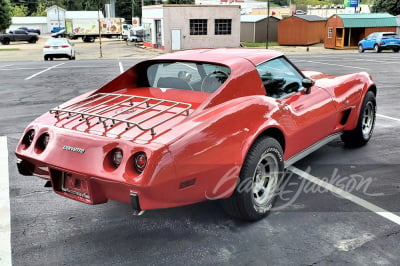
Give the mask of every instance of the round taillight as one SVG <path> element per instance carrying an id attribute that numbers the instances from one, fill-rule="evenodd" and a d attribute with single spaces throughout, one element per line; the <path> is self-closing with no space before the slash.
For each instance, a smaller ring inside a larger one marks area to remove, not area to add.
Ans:
<path id="1" fill-rule="evenodd" d="M 145 168 L 147 164 L 147 157 L 145 153 L 143 152 L 139 152 L 134 155 L 134 166 L 135 170 L 139 173 L 142 173 Z"/>
<path id="2" fill-rule="evenodd" d="M 112 163 L 116 168 L 119 167 L 122 162 L 123 157 L 123 153 L 121 149 L 114 149 L 114 151 L 112 153 L 112 158 L 111 156 L 112 162 Z"/>
<path id="3" fill-rule="evenodd" d="M 29 147 L 32 143 L 35 135 L 35 131 L 32 129 L 28 131 L 24 136 L 22 142 L 26 147 Z"/>
<path id="4" fill-rule="evenodd" d="M 40 135 L 38 139 L 35 144 L 35 151 L 38 153 L 40 153 L 44 151 L 48 145 L 49 143 L 50 137 L 48 133 L 43 133 L 45 134 Z"/>
<path id="5" fill-rule="evenodd" d="M 38 140 L 36 146 L 39 150 L 43 151 L 47 146 L 49 142 L 50 138 L 49 134 L 47 133 L 45 133 L 41 135 Z"/>

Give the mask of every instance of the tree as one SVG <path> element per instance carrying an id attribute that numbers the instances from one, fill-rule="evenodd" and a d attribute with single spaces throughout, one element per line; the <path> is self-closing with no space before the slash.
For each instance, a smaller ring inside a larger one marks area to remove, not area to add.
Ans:
<path id="1" fill-rule="evenodd" d="M 10 7 L 11 12 L 11 16 L 14 17 L 24 17 L 28 15 L 28 8 L 26 6 L 20 5 L 15 5 Z"/>
<path id="2" fill-rule="evenodd" d="M 396 0 L 376 0 L 374 6 L 372 7 L 372 11 L 375 12 L 387 12 L 393 15 L 396 15 L 400 14 L 400 1 Z"/>
<path id="3" fill-rule="evenodd" d="M 4 32 L 11 24 L 11 16 L 10 5 L 8 0 L 0 0 L 0 32 Z"/>

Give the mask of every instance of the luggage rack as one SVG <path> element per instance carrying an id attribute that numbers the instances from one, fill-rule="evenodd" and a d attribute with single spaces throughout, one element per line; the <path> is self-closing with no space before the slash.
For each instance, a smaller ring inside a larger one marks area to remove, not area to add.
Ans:
<path id="1" fill-rule="evenodd" d="M 191 104 L 180 102 L 154 98 L 121 94 L 105 93 L 97 93 L 83 100 L 65 107 L 58 107 L 50 109 L 49 112 L 59 119 L 69 119 L 75 117 L 79 117 L 79 121 L 85 121 L 88 126 L 92 125 L 90 120 L 98 118 L 95 124 L 103 124 L 105 129 L 112 127 L 120 123 L 126 124 L 125 131 L 135 127 L 143 131 L 150 131 L 152 135 L 157 135 L 154 128 L 180 115 L 188 116 Z M 162 118 L 151 124 L 151 120 L 166 114 L 170 115 Z M 133 121 L 130 119 L 137 118 L 148 113 L 148 116 L 143 117 L 140 121 Z M 116 112 L 111 115 L 104 115 L 113 111 Z M 142 124 L 146 122 L 151 125 L 145 126 Z M 124 110 L 119 110 L 121 108 Z"/>

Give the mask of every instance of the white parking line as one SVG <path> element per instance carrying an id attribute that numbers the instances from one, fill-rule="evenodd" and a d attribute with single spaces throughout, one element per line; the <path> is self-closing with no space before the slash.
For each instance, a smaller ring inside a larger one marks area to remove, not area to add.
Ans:
<path id="1" fill-rule="evenodd" d="M 380 114 L 377 114 L 378 117 L 381 117 L 386 119 L 393 120 L 399 122 L 400 122 L 400 119 L 384 115 Z"/>
<path id="2" fill-rule="evenodd" d="M 11 237 L 10 214 L 9 188 L 8 156 L 7 138 L 5 137 L 0 137 L 0 265 L 11 265 L 11 242 L 10 235 Z"/>
<path id="3" fill-rule="evenodd" d="M 337 187 L 318 178 L 313 176 L 312 175 L 293 166 L 288 166 L 288 170 L 309 181 L 334 193 L 348 200 L 381 216 L 399 225 L 400 225 L 400 216 L 386 210 L 363 199 L 348 192 Z"/>
<path id="4" fill-rule="evenodd" d="M 124 68 L 123 67 L 122 62 L 119 62 L 120 73 L 123 73 L 124 72 Z"/>
<path id="5" fill-rule="evenodd" d="M 62 63 L 58 64 L 54 66 L 48 68 L 32 75 L 24 79 L 26 80 L 30 80 L 30 79 L 39 75 L 47 71 L 57 67 L 66 63 Z"/>
<path id="6" fill-rule="evenodd" d="M 1 65 L 0 67 L 2 68 L 12 66 L 15 64 L 9 64 L 7 65 Z"/>

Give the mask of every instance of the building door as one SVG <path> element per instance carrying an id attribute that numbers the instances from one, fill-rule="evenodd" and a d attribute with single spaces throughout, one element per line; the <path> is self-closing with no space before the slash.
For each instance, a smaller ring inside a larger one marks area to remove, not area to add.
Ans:
<path id="1" fill-rule="evenodd" d="M 171 35 L 172 43 L 171 50 L 176 51 L 181 49 L 181 30 L 179 29 L 174 29 L 172 30 L 171 31 Z"/>
<path id="2" fill-rule="evenodd" d="M 338 47 L 343 47 L 344 45 L 344 29 L 342 28 L 336 28 L 336 37 L 335 46 Z"/>
<path id="3" fill-rule="evenodd" d="M 158 49 L 162 48 L 162 37 L 161 24 L 161 20 L 155 20 L 155 27 L 156 33 L 155 31 L 156 37 L 156 48 Z"/>

